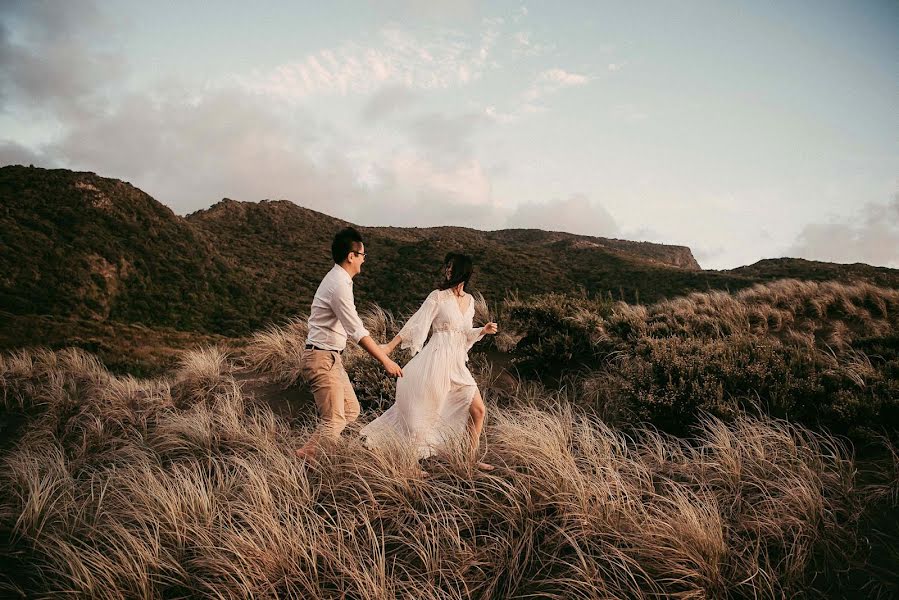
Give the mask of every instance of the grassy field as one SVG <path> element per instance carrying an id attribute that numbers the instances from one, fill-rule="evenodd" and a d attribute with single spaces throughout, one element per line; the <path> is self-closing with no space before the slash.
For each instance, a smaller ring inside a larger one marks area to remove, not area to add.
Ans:
<path id="1" fill-rule="evenodd" d="M 510 299 L 491 314 L 481 301 L 477 318 L 498 317 L 505 332 L 470 362 L 490 407 L 482 447 L 497 471 L 478 473 L 461 450 L 448 452 L 427 465 L 432 477 L 421 480 L 412 455 L 404 447 L 374 452 L 360 444 L 355 423 L 314 469 L 291 456 L 309 433 L 308 409 L 276 412 L 264 389 L 302 390 L 297 364 L 306 326 L 299 318 L 257 333 L 240 350 L 216 345 L 184 352 L 174 368 L 152 379 L 115 374 L 85 350 L 23 350 L 0 357 L 0 408 L 6 433 L 0 452 L 0 592 L 12 596 L 142 597 L 545 598 L 681 598 L 894 597 L 899 591 L 899 461 L 885 418 L 894 413 L 898 291 L 878 287 L 786 281 L 729 294 L 699 294 L 645 307 L 583 297 L 544 297 L 525 301 Z M 393 384 L 356 348 L 345 359 L 369 421 L 390 400 Z M 779 414 L 784 402 L 821 387 L 822 415 L 843 404 L 862 407 L 841 421 L 812 412 Z M 364 317 L 375 337 L 388 338 L 403 320 L 372 307 Z M 507 351 L 511 374 L 484 356 Z M 860 439 L 869 450 L 862 461 L 854 448 Z M 853 437 L 827 432 L 837 422 Z M 753 368 L 770 376 L 736 377 Z"/>
<path id="2" fill-rule="evenodd" d="M 46 315 L 19 315 L 0 311 L 0 351 L 9 351 L 29 347 L 59 350 L 70 347 L 80 348 L 97 356 L 110 371 L 117 374 L 147 377 L 162 375 L 175 367 L 184 351 L 212 345 L 235 349 L 239 348 L 244 342 L 240 339 L 205 333 L 89 319 L 69 318 Z"/>

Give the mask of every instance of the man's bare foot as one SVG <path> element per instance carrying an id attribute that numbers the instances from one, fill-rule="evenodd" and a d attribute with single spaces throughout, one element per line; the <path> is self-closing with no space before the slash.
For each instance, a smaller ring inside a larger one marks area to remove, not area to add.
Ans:
<path id="1" fill-rule="evenodd" d="M 482 471 L 488 472 L 492 471 L 496 468 L 494 466 L 488 463 L 482 462 L 478 462 L 477 464 L 477 468 Z"/>

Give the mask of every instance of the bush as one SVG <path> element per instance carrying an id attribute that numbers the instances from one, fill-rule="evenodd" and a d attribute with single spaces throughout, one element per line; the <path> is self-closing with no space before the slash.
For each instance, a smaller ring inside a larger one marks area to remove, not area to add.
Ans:
<path id="1" fill-rule="evenodd" d="M 504 339 L 515 340 L 511 343 L 514 363 L 523 375 L 557 379 L 569 371 L 595 367 L 612 348 L 603 328 L 603 318 L 610 314 L 612 302 L 604 299 L 590 298 L 583 294 L 579 296 L 567 296 L 559 294 L 546 294 L 523 301 L 516 298 L 508 299 L 503 303 L 500 326 L 506 331 Z"/>

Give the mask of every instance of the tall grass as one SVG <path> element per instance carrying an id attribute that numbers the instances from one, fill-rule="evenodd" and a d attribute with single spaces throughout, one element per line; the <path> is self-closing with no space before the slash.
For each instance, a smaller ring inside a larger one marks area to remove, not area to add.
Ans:
<path id="1" fill-rule="evenodd" d="M 689 442 L 645 427 L 627 435 L 582 412 L 557 393 L 550 398 L 524 383 L 517 403 L 492 414 L 485 441 L 489 460 L 499 468 L 489 475 L 474 471 L 463 451 L 446 453 L 428 467 L 432 477 L 420 480 L 412 450 L 398 447 L 372 452 L 351 432 L 330 448 L 315 469 L 293 458 L 291 452 L 309 432 L 289 426 L 266 406 L 245 402 L 233 375 L 232 359 L 213 348 L 186 356 L 180 369 L 167 378 L 148 380 L 112 377 L 88 356 L 72 353 L 3 356 L 0 381 L 7 404 L 43 406 L 0 459 L 0 552 L 2 591 L 9 595 L 70 595 L 101 598 L 250 597 L 443 598 L 766 598 L 840 592 L 845 570 L 864 563 L 857 526 L 866 508 L 897 506 L 889 472 L 879 473 L 876 485 L 861 486 L 851 451 L 838 440 L 777 419 L 739 416 L 729 423 L 705 416 Z M 896 589 L 884 578 L 872 580 L 866 592 L 885 596 Z"/>
<path id="2" fill-rule="evenodd" d="M 307 327 L 300 318 L 255 334 L 241 355 L 214 345 L 184 353 L 172 373 L 153 379 L 114 376 L 95 357 L 80 350 L 20 351 L 0 356 L 0 423 L 6 438 L 0 446 L 0 595 L 175 598 L 192 596 L 330 598 L 674 598 L 891 597 L 899 593 L 895 567 L 899 560 L 899 460 L 889 433 L 879 439 L 884 459 L 858 463 L 847 441 L 794 422 L 874 425 L 894 413 L 899 375 L 899 303 L 894 289 L 778 281 L 734 294 L 697 294 L 649 306 L 631 306 L 602 299 L 549 295 L 524 302 L 512 298 L 494 313 L 479 300 L 478 321 L 496 319 L 526 379 L 513 378 L 476 353 L 469 363 L 490 407 L 483 445 L 496 472 L 476 471 L 459 445 L 426 466 L 432 477 L 421 480 L 414 450 L 397 446 L 373 452 L 360 443 L 357 423 L 312 466 L 292 458 L 312 426 L 286 422 L 258 399 L 245 400 L 239 379 L 247 372 L 287 386 L 301 385 L 300 360 Z M 369 418 L 393 399 L 394 382 L 352 343 L 343 358 Z M 362 316 L 377 341 L 389 341 L 403 320 L 372 306 Z"/>
<path id="3" fill-rule="evenodd" d="M 681 336 L 685 337 L 718 338 L 743 334 L 771 335 L 791 344 L 828 346 L 837 351 L 847 349 L 854 340 L 895 334 L 899 323 L 899 290 L 879 287 L 866 283 L 849 284 L 792 280 L 788 279 L 754 286 L 732 294 L 720 291 L 692 294 L 644 307 L 617 303 L 606 329 L 622 338 Z"/>
<path id="4" fill-rule="evenodd" d="M 728 419 L 749 408 L 760 407 L 766 413 L 852 436 L 856 440 L 873 440 L 883 433 L 883 425 L 899 422 L 899 290 L 860 284 L 823 283 L 783 280 L 729 294 L 725 292 L 697 293 L 647 306 L 590 299 L 543 297 L 524 302 L 514 299 L 506 302 L 507 326 L 518 330 L 520 340 L 512 350 L 523 373 L 532 377 L 555 379 L 577 370 L 583 378 L 583 395 L 592 411 L 620 422 L 649 421 L 672 432 L 686 433 L 703 411 Z"/>

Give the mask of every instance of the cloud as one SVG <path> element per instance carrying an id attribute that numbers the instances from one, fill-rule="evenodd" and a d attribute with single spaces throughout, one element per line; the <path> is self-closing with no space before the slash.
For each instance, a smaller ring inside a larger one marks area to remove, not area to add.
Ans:
<path id="1" fill-rule="evenodd" d="M 61 139 L 45 148 L 46 156 L 69 168 L 85 168 L 103 175 L 128 180 L 181 214 L 206 207 L 225 196 L 243 200 L 286 197 L 306 206 L 345 218 L 352 217 L 352 210 L 335 211 L 335 206 L 352 206 L 364 196 L 352 166 L 342 155 L 321 142 L 329 130 L 309 116 L 295 111 L 279 113 L 256 97 L 235 89 L 212 90 L 199 97 L 190 89 L 168 90 L 164 92 L 131 94 L 122 98 L 114 110 L 72 123 Z"/>
<path id="2" fill-rule="evenodd" d="M 402 15 L 411 15 L 416 18 L 421 18 L 444 22 L 449 19 L 465 20 L 474 17 L 477 13 L 476 8 L 478 3 L 474 0 L 429 0 L 425 2 L 418 0 L 376 0 L 372 2 L 379 12 L 398 13 Z"/>
<path id="3" fill-rule="evenodd" d="M 589 78 L 583 75 L 569 72 L 559 68 L 555 68 L 542 72 L 538 77 L 538 82 L 541 82 L 562 87 L 582 85 L 588 82 Z"/>
<path id="4" fill-rule="evenodd" d="M 436 31 L 424 41 L 404 30 L 397 27 L 382 29 L 376 43 L 366 46 L 351 41 L 333 49 L 324 49 L 298 60 L 284 64 L 267 73 L 258 73 L 236 79 L 244 86 L 253 92 L 288 100 L 300 101 L 312 96 L 332 94 L 341 95 L 370 93 L 386 86 L 402 86 L 411 90 L 436 90 L 466 85 L 481 78 L 485 72 L 498 66 L 490 58 L 500 34 L 494 22 L 486 22 L 481 32 L 475 37 L 452 31 Z"/>
<path id="5" fill-rule="evenodd" d="M 589 76 L 577 73 L 573 73 L 560 68 L 553 68 L 539 73 L 528 88 L 520 95 L 518 103 L 510 109 L 503 110 L 494 105 L 488 105 L 483 110 L 485 116 L 494 121 L 501 124 L 508 124 L 518 121 L 526 116 L 543 113 L 549 110 L 546 106 L 540 103 L 541 100 L 565 88 L 585 85 L 592 80 Z"/>
<path id="6" fill-rule="evenodd" d="M 426 225 L 447 224 L 494 228 L 503 225 L 509 211 L 493 195 L 493 172 L 475 154 L 475 140 L 480 130 L 496 121 L 484 112 L 422 112 L 407 117 L 405 109 L 428 99 L 423 90 L 466 85 L 498 67 L 499 58 L 514 56 L 514 49 L 498 56 L 498 45 L 508 41 L 501 34 L 502 20 L 483 20 L 471 35 L 443 31 L 427 37 L 415 37 L 396 27 L 381 31 L 374 45 L 348 44 L 311 54 L 252 80 L 255 85 L 284 85 L 274 97 L 243 80 L 201 84 L 167 79 L 132 89 L 113 87 L 129 78 L 128 65 L 108 55 L 112 47 L 98 30 L 104 21 L 91 4 L 66 4 L 57 12 L 41 3 L 22 3 L 2 19 L 2 54 L 5 100 L 13 116 L 28 115 L 27 105 L 40 107 L 47 122 L 60 133 L 50 142 L 27 147 L 19 138 L 0 143 L 0 161 L 87 170 L 131 182 L 180 214 L 204 208 L 224 197 L 251 201 L 282 198 L 360 224 Z M 293 101 L 311 94 L 347 94 L 361 92 L 355 114 L 368 125 L 389 119 L 389 132 L 360 132 L 357 121 L 327 120 Z M 29 80 L 29 64 L 47 80 Z M 564 86 L 565 80 L 548 78 L 546 86 Z M 85 18 L 68 6 L 85 7 Z"/>
<path id="7" fill-rule="evenodd" d="M 603 206 L 582 194 L 573 194 L 566 198 L 539 204 L 535 203 L 522 203 L 507 219 L 507 227 L 540 229 L 566 232 L 597 237 L 611 237 L 619 234 L 619 228 L 614 218 Z"/>
<path id="8" fill-rule="evenodd" d="M 488 173 L 477 160 L 472 159 L 448 169 L 408 152 L 398 156 L 379 167 L 380 173 L 378 186 L 369 190 L 371 201 L 366 203 L 359 213 L 359 222 L 367 224 L 387 224 L 401 226 L 419 226 L 454 225 L 481 228 L 492 228 L 499 224 L 502 218 L 500 207 L 493 197 L 492 186 Z"/>
<path id="9" fill-rule="evenodd" d="M 364 106 L 361 112 L 361 119 L 367 124 L 375 123 L 412 105 L 417 99 L 417 95 L 402 85 L 388 85 L 373 93 Z"/>
<path id="10" fill-rule="evenodd" d="M 489 122 L 487 115 L 476 113 L 466 113 L 455 115 L 432 113 L 413 119 L 408 126 L 409 135 L 415 146 L 432 162 L 453 165 L 470 159 L 474 153 L 472 140 L 477 128 Z"/>
<path id="11" fill-rule="evenodd" d="M 569 87 L 573 87 L 585 85 L 590 81 L 590 77 L 582 74 L 573 73 L 560 68 L 554 68 L 542 72 L 538 74 L 531 86 L 523 93 L 522 97 L 528 102 L 533 102 L 540 98 L 557 92 L 562 89 Z"/>
<path id="12" fill-rule="evenodd" d="M 503 124 L 509 124 L 518 121 L 524 117 L 529 115 L 533 115 L 547 112 L 548 108 L 541 105 L 529 103 L 522 103 L 509 112 L 502 111 L 493 106 L 489 106 L 485 107 L 484 112 L 485 116 L 498 123 Z"/>
<path id="13" fill-rule="evenodd" d="M 805 226 L 798 236 L 795 242 L 787 251 L 789 255 L 810 259 L 844 263 L 860 262 L 875 265 L 899 268 L 899 192 L 889 204 L 867 204 L 859 214 L 847 222 L 812 223 Z"/>
<path id="14" fill-rule="evenodd" d="M 209 90 L 198 96 L 186 87 L 179 91 L 134 94 L 124 97 L 115 110 L 72 124 L 64 137 L 44 150 L 55 163 L 130 181 L 181 215 L 206 207 L 226 196 L 240 200 L 287 199 L 300 205 L 357 223 L 420 226 L 440 224 L 467 225 L 480 222 L 487 226 L 499 223 L 497 203 L 493 199 L 490 175 L 472 155 L 466 137 L 476 128 L 476 119 L 469 116 L 428 115 L 411 123 L 419 141 L 392 154 L 354 154 L 355 146 L 330 125 L 294 109 L 279 111 L 260 97 L 232 88 Z M 428 136 L 429 127 L 446 132 L 447 136 Z M 10 153 L 21 153 L 28 149 L 10 148 Z"/>
<path id="15" fill-rule="evenodd" d="M 452 170 L 439 169 L 432 163 L 415 156 L 399 156 L 392 163 L 394 179 L 400 188 L 418 191 L 417 196 L 426 198 L 429 193 L 436 198 L 443 198 L 452 204 L 483 207 L 491 203 L 490 182 L 479 162 L 471 160 Z"/>
<path id="16" fill-rule="evenodd" d="M 13 141 L 5 140 L 0 143 L 0 165 L 12 165 L 16 164 L 25 165 L 43 165 L 46 161 L 42 155 L 27 148 Z"/>
<path id="17" fill-rule="evenodd" d="M 649 118 L 649 114 L 639 106 L 631 103 L 614 105 L 610 110 L 610 114 L 616 121 L 627 122 L 633 122 L 644 121 Z"/>
<path id="18" fill-rule="evenodd" d="M 483 212 L 492 201 L 489 176 L 473 156 L 470 139 L 483 116 L 430 114 L 400 121 L 401 129 L 393 135 L 403 143 L 390 153 L 369 146 L 347 125 L 323 122 L 301 108 L 255 94 L 243 87 L 225 84 L 203 86 L 169 80 L 106 98 L 103 87 L 124 73 L 100 73 L 101 57 L 91 46 L 97 29 L 104 21 L 91 4 L 65 3 L 56 12 L 43 3 L 21 3 L 4 12 L 1 35 L 4 87 L 16 96 L 9 106 L 15 115 L 24 114 L 24 105 L 42 105 L 61 132 L 54 141 L 31 149 L 12 139 L 0 143 L 0 161 L 88 170 L 130 181 L 181 214 L 204 208 L 225 196 L 249 201 L 278 197 L 355 222 L 383 222 L 386 205 L 395 209 L 393 220 L 432 225 L 447 215 L 456 223 Z M 478 36 L 455 44 L 450 33 L 426 45 L 396 29 L 383 32 L 384 48 L 370 60 L 389 59 L 383 81 L 359 114 L 374 123 L 419 100 L 415 91 L 402 80 L 407 76 L 426 78 L 423 65 L 432 65 L 439 76 L 471 77 L 487 66 L 495 36 L 494 25 L 486 25 Z M 353 65 L 351 53 L 340 55 L 323 50 L 304 62 L 315 85 L 339 88 L 350 83 L 363 63 Z M 467 76 L 458 71 L 459 65 L 472 69 Z M 65 45 L 74 61 L 60 53 Z"/>
<path id="19" fill-rule="evenodd" d="M 698 247 L 692 247 L 691 250 L 698 264 L 705 265 L 726 256 L 727 248 L 722 246 L 700 246 Z M 653 239 L 660 239 L 658 238 L 650 238 Z"/>
<path id="20" fill-rule="evenodd" d="M 103 93 L 125 73 L 125 65 L 121 53 L 114 48 L 100 48 L 96 41 L 101 39 L 108 43 L 110 38 L 107 32 L 114 29 L 91 1 L 73 1 L 63 3 L 31 2 L 4 2 L 0 23 L 0 89 L 4 90 L 1 99 L 4 110 L 46 111 L 66 117 L 79 118 L 103 106 Z"/>
<path id="21" fill-rule="evenodd" d="M 532 39 L 533 34 L 529 31 L 518 31 L 512 37 L 514 44 L 514 50 L 516 54 L 530 57 L 539 56 L 548 53 L 554 49 L 554 45 L 548 44 L 540 43 Z"/>

